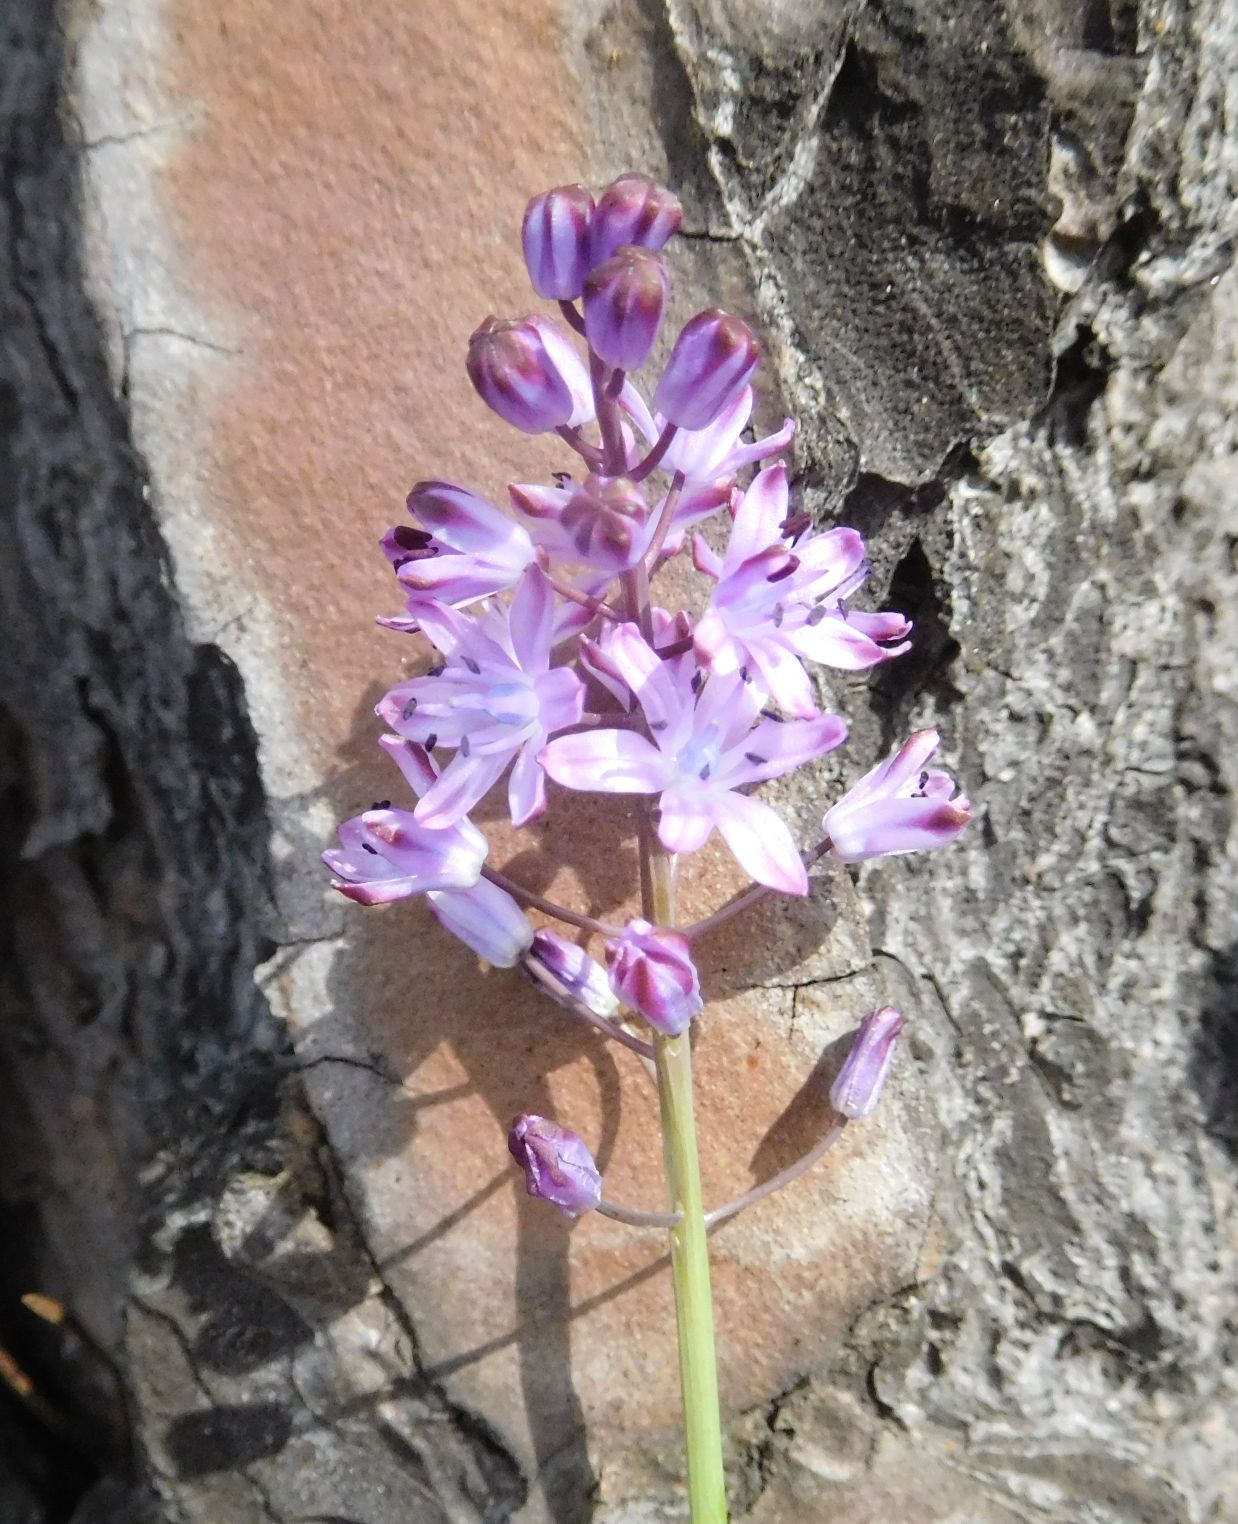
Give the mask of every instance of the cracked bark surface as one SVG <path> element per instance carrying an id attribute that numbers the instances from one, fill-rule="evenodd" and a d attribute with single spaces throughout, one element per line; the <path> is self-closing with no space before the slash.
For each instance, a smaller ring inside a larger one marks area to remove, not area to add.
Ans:
<path id="1" fill-rule="evenodd" d="M 1233 842 L 1238 278 L 1234 275 L 1236 25 L 1223 2 L 954 4 L 643 0 L 580 13 L 573 34 L 604 136 L 664 165 L 687 203 L 694 256 L 763 315 L 788 408 L 804 422 L 796 475 L 805 505 L 872 537 L 875 582 L 918 620 L 916 653 L 850 698 L 856 754 L 888 745 L 911 724 L 939 723 L 980 810 L 971 842 L 934 860 L 930 897 L 919 864 L 867 868 L 858 881 L 886 991 L 916 1015 L 911 1053 L 942 1134 L 933 1223 L 916 1275 L 861 1313 L 832 1357 L 730 1424 L 734 1510 L 759 1522 L 905 1518 L 912 1524 L 1221 1524 L 1238 1510 L 1234 1353 L 1238 948 Z M 350 1175 L 306 1099 L 307 1069 L 353 1068 L 357 1084 L 391 1084 L 386 1064 L 344 1051 L 295 1056 L 252 977 L 286 932 L 274 911 L 263 780 L 241 680 L 219 647 L 191 642 L 78 261 L 78 151 L 63 133 L 64 42 L 47 6 L 14 0 L 0 61 L 2 589 L 9 645 L 0 680 L 7 837 L 0 1187 L 7 1253 L 0 1271 L 0 1338 L 56 1415 L 2 1394 L 0 1517 L 34 1521 L 497 1521 L 529 1517 L 534 1477 L 419 1353 L 434 1308 L 410 1308 L 385 1277 Z M 558 1523 L 679 1518 L 674 1484 L 594 1506 L 587 1467 L 564 1466 L 546 1507 Z M 783 977 L 793 1017 L 838 981 L 807 970 Z M 32 1289 L 60 1298 L 76 1324 L 53 1329 L 17 1301 Z"/>

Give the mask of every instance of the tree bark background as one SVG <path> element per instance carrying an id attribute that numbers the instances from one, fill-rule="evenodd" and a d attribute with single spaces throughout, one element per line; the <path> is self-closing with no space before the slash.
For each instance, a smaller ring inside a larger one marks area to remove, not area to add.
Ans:
<path id="1" fill-rule="evenodd" d="M 917 619 L 916 652 L 850 699 L 857 753 L 887 747 L 912 723 L 940 723 L 980 810 L 969 842 L 933 862 L 867 868 L 858 883 L 885 987 L 916 1016 L 911 1050 L 941 1136 L 930 1233 L 914 1276 L 870 1299 L 829 1358 L 730 1423 L 736 1515 L 756 1519 L 1220 1524 L 1238 1514 L 1235 1384 L 1238 924 L 1233 845 L 1238 509 L 1238 279 L 1234 272 L 1238 16 L 1224 0 L 810 3 L 636 1 L 573 11 L 566 26 L 597 131 L 625 161 L 665 171 L 686 202 L 690 246 L 745 288 L 765 322 L 787 409 L 803 422 L 794 464 L 805 505 L 872 538 L 875 588 Z M 422 1361 L 416 1320 L 379 1271 L 344 1162 L 306 1094 L 306 1067 L 254 977 L 285 939 L 264 780 L 244 682 L 220 645 L 191 639 L 102 325 L 86 293 L 81 244 L 83 160 L 66 52 L 69 12 L 11 0 L 0 57 L 0 480 L 3 484 L 2 806 L 10 868 L 3 893 L 0 1346 L 30 1376 L 37 1401 L 0 1391 L 0 1518 L 9 1521 L 475 1521 L 681 1518 L 673 1468 L 640 1498 L 595 1498 L 588 1465 L 563 1469 L 539 1500 L 523 1460 Z M 20 1304 L 32 1289 L 63 1301 L 73 1318 L 57 1328 Z"/>

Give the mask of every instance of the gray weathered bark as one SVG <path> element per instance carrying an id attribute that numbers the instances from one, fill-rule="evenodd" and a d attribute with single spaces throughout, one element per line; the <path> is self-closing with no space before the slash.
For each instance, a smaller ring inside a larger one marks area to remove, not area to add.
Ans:
<path id="1" fill-rule="evenodd" d="M 797 463 L 805 503 L 872 536 L 876 583 L 918 621 L 917 652 L 870 686 L 854 730 L 861 747 L 886 747 L 913 716 L 948 729 L 980 811 L 971 842 L 937 863 L 931 904 L 901 862 L 864 872 L 889 984 L 917 1015 L 914 1057 L 928 1070 L 945 1140 L 936 1239 L 920 1278 L 856 1323 L 838 1359 L 734 1426 L 736 1511 L 760 1520 L 1221 1521 L 1238 1513 L 1234 1357 L 1238 926 L 1232 853 L 1238 516 L 1238 279 L 1233 270 L 1238 15 L 1222 0 L 1054 6 L 1039 0 L 767 5 L 648 0 L 589 21 L 581 56 L 600 59 L 617 29 L 645 84 L 625 100 L 599 86 L 598 114 L 639 143 L 654 125 L 690 212 L 690 235 L 746 276 L 773 337 L 788 405 L 805 422 Z M 54 13 L 36 0 L 11 0 L 0 62 L 0 347 L 3 800 L 11 867 L 4 893 L 1 1340 L 59 1418 L 7 1397 L 0 1409 L 0 1517 L 16 1521 L 326 1519 L 316 1470 L 348 1473 L 353 1524 L 517 1517 L 530 1481 L 493 1435 L 421 1372 L 407 1315 L 377 1276 L 277 1025 L 252 980 L 269 947 L 267 821 L 244 691 L 219 650 L 190 644 L 78 264 L 78 157 L 62 126 L 63 44 Z M 406 1374 L 375 1373 L 373 1403 L 339 1407 L 327 1324 L 348 1308 L 405 1338 Z M 33 1289 L 65 1301 L 83 1332 L 42 1324 L 16 1300 Z M 554 1504 L 563 1523 L 590 1516 L 587 1480 L 573 1472 Z M 194 1382 L 210 1401 L 187 1415 L 159 1391 Z M 641 1517 L 676 1517 L 670 1491 Z M 315 1351 L 293 1388 L 291 1353 Z"/>

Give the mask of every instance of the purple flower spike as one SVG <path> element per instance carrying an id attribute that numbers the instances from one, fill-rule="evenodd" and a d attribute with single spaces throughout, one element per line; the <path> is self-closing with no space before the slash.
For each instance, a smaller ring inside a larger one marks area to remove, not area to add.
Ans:
<path id="1" fill-rule="evenodd" d="M 756 339 L 750 328 L 739 318 L 720 309 L 709 309 L 690 320 L 678 338 L 654 396 L 653 406 L 667 421 L 687 430 L 703 430 L 713 423 L 747 386 L 760 358 Z"/>
<path id="2" fill-rule="evenodd" d="M 596 267 L 625 245 L 635 245 L 654 251 L 661 250 L 682 224 L 682 208 L 677 198 L 668 190 L 642 174 L 631 173 L 618 177 L 603 193 L 593 217 L 591 235 L 591 260 Z"/>
<path id="3" fill-rule="evenodd" d="M 586 337 L 593 350 L 609 365 L 625 370 L 637 369 L 645 363 L 661 328 L 670 284 L 661 256 L 647 249 L 627 245 L 592 271 L 584 285 L 584 316 Z"/>
<path id="4" fill-rule="evenodd" d="M 572 300 L 579 296 L 590 267 L 590 226 L 594 211 L 593 197 L 585 187 L 576 184 L 555 188 L 529 200 L 523 221 L 522 238 L 525 261 L 533 287 L 540 297 L 551 300 Z"/>
<path id="5" fill-rule="evenodd" d="M 605 969 L 582 948 L 552 931 L 540 929 L 534 935 L 527 962 L 536 964 L 545 969 L 564 990 L 596 1015 L 611 1020 L 619 1014 L 619 1003 L 611 987 Z M 549 993 L 553 993 L 549 986 L 543 986 Z"/>
<path id="6" fill-rule="evenodd" d="M 484 402 L 514 427 L 532 435 L 567 426 L 575 426 L 593 417 L 592 390 L 585 367 L 564 332 L 549 320 L 533 316 L 515 320 L 500 320 L 489 316 L 471 337 L 466 366 L 471 381 Z"/>
<path id="7" fill-rule="evenodd" d="M 627 729 L 598 729 L 553 739 L 540 754 L 547 775 L 568 788 L 609 793 L 659 794 L 658 837 L 669 852 L 693 852 L 703 848 L 716 826 L 743 867 L 759 882 L 786 894 L 805 895 L 808 888 L 806 871 L 786 824 L 770 806 L 737 791 L 744 785 L 778 777 L 839 745 L 846 736 L 846 725 L 834 714 L 784 722 L 761 716 L 762 694 L 739 674 L 707 680 L 689 664 L 665 663 L 633 624 L 623 624 L 608 638 L 606 661 L 638 699 L 654 740 Z"/>
<path id="8" fill-rule="evenodd" d="M 436 918 L 442 926 L 466 944 L 482 958 L 495 967 L 513 967 L 533 942 L 533 927 L 515 900 L 504 890 L 483 877 L 472 888 L 458 891 L 433 891 L 427 894 L 427 899 Z"/>
<path id="9" fill-rule="evenodd" d="M 867 1116 L 875 1109 L 890 1068 L 897 1039 L 907 1019 L 895 1008 L 885 1005 L 862 1019 L 856 1039 L 830 1090 L 830 1102 L 836 1112 L 850 1120 Z"/>
<path id="10" fill-rule="evenodd" d="M 823 824 L 835 854 L 845 862 L 859 862 L 879 856 L 903 854 L 947 845 L 961 834 L 973 815 L 969 799 L 958 793 L 949 773 L 926 768 L 939 746 L 938 732 L 930 729 L 914 733 L 897 753 L 867 773 L 825 816 Z"/>
<path id="11" fill-rule="evenodd" d="M 692 959 L 688 939 L 673 930 L 655 927 L 645 920 L 638 918 L 629 921 L 622 936 L 606 943 L 606 955 L 610 965 L 612 986 L 621 999 L 646 1018 L 658 1031 L 671 1038 L 682 1034 L 703 1007 L 698 974 Z"/>
<path id="12" fill-rule="evenodd" d="M 548 1119 L 525 1113 L 513 1121 L 508 1139 L 509 1152 L 525 1173 L 528 1194 L 550 1202 L 572 1219 L 597 1207 L 601 1199 L 602 1181 L 590 1149 L 577 1134 Z"/>
<path id="13" fill-rule="evenodd" d="M 537 556 L 529 533 L 493 504 L 465 489 L 445 481 L 416 483 L 408 497 L 408 508 L 417 526 L 395 526 L 380 542 L 401 583 L 414 594 L 427 595 L 452 606 L 464 605 L 511 587 Z"/>

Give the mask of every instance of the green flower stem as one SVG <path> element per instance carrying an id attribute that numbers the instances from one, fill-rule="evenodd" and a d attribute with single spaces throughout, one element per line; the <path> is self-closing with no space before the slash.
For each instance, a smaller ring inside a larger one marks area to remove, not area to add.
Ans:
<path id="1" fill-rule="evenodd" d="M 674 1038 L 654 1035 L 654 1050 L 660 1099 L 664 1157 L 671 1213 L 682 1213 L 682 1220 L 668 1232 L 677 1317 L 690 1507 L 693 1524 L 726 1524 L 727 1517 L 707 1232 L 702 1196 L 693 1102 L 691 1030 Z M 644 910 L 649 920 L 669 928 L 675 919 L 668 859 L 650 832 L 643 832 L 642 848 L 647 851 L 652 892 Z"/>
<path id="2" fill-rule="evenodd" d="M 707 1234 L 701 1187 L 693 1101 L 691 1031 L 673 1039 L 655 1033 L 653 1043 L 660 1101 L 664 1159 L 670 1209 L 682 1218 L 668 1233 L 676 1305 L 691 1524 L 728 1524 L 722 1453 L 721 1428 Z M 639 857 L 643 916 L 657 926 L 672 928 L 676 918 L 670 860 L 658 841 L 648 800 L 639 807 Z M 652 638 L 648 566 L 642 561 L 622 577 L 627 615 L 638 624 L 647 640 Z M 603 439 L 618 435 L 617 421 L 605 414 L 616 405 L 605 397 L 595 366 L 594 387 Z M 608 441 L 607 460 L 623 460 Z"/>

